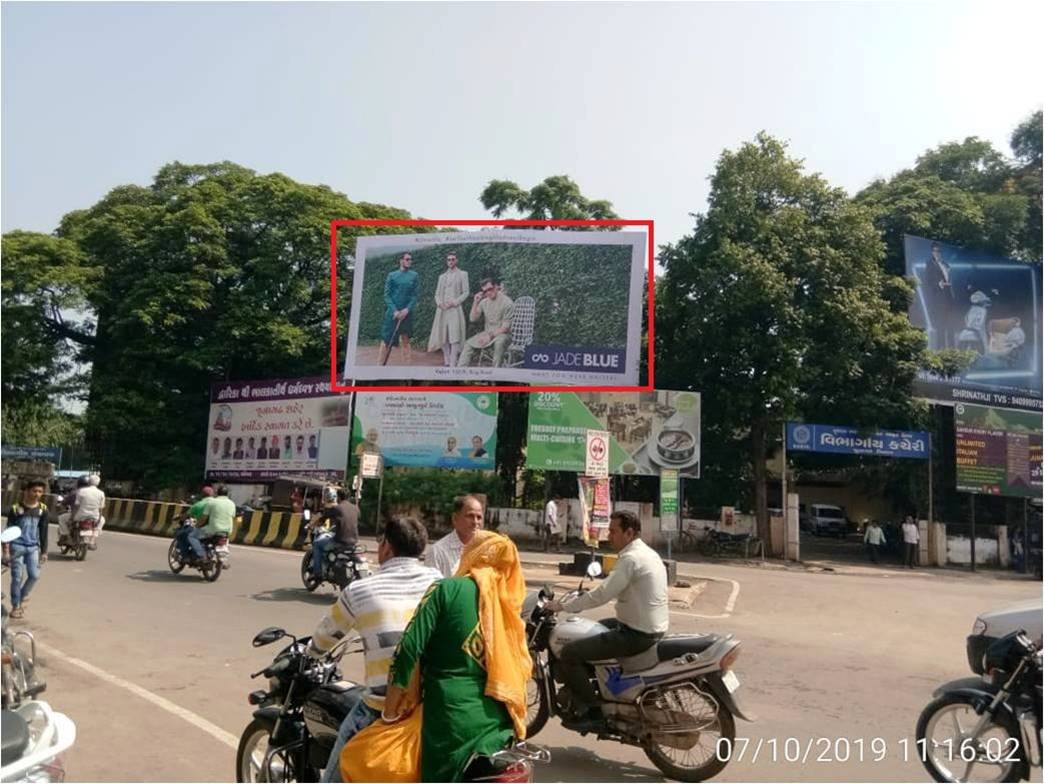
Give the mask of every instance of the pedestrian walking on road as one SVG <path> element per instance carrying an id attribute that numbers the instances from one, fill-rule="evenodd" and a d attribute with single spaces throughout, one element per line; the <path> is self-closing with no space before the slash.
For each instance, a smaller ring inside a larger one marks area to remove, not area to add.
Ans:
<path id="1" fill-rule="evenodd" d="M 561 493 L 555 493 L 546 505 L 544 513 L 542 537 L 544 541 L 544 551 L 547 552 L 553 543 L 556 552 L 561 552 L 560 539 L 561 527 L 558 521 L 558 503 L 561 499 Z"/>
<path id="2" fill-rule="evenodd" d="M 918 527 L 912 516 L 907 515 L 902 527 L 902 533 L 904 552 L 904 565 L 908 568 L 913 569 L 917 561 L 917 550 L 920 536 Z"/>
<path id="3" fill-rule="evenodd" d="M 868 545 L 872 562 L 878 565 L 881 547 L 886 543 L 884 532 L 877 521 L 873 520 L 869 525 L 864 536 L 864 540 Z"/>
<path id="4" fill-rule="evenodd" d="M 23 606 L 40 576 L 40 565 L 47 561 L 48 529 L 49 523 L 47 506 L 41 501 L 46 485 L 43 480 L 31 480 L 24 486 L 21 503 L 15 504 L 8 510 L 8 525 L 17 526 L 22 530 L 20 536 L 4 546 L 4 555 L 10 559 L 11 583 L 10 593 L 12 610 L 10 618 L 19 619 L 24 616 Z"/>

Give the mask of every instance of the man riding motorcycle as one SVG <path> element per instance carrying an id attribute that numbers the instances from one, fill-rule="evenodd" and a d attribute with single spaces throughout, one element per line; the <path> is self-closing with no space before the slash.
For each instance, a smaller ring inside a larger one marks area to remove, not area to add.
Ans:
<path id="1" fill-rule="evenodd" d="M 96 474 L 79 477 L 78 486 L 71 500 L 71 511 L 66 515 L 60 515 L 58 520 L 59 528 L 59 544 L 68 539 L 69 529 L 69 524 L 92 519 L 97 521 L 96 529 L 96 535 L 100 536 L 105 520 L 103 513 L 106 500 L 105 493 L 99 489 L 100 477 Z M 92 544 L 92 549 L 96 548 L 96 544 Z M 68 503 L 68 495 L 65 502 Z"/>
<path id="2" fill-rule="evenodd" d="M 219 486 L 216 491 L 216 496 L 204 499 L 202 509 L 197 519 L 197 527 L 188 529 L 183 539 L 179 540 L 188 547 L 197 562 L 205 560 L 206 554 L 201 539 L 221 534 L 230 535 L 232 531 L 236 512 L 236 505 L 228 496 L 228 489 L 224 486 Z"/>
<path id="3" fill-rule="evenodd" d="M 207 485 L 202 488 L 201 493 L 201 497 L 190 506 L 185 516 L 198 522 L 203 514 L 206 506 L 209 501 L 214 495 L 214 487 Z M 188 542 L 188 538 L 193 529 L 183 525 L 176 533 L 175 538 L 182 556 L 186 557 L 192 552 Z"/>
<path id="4" fill-rule="evenodd" d="M 640 520 L 630 511 L 617 511 L 611 517 L 608 538 L 610 546 L 620 555 L 609 576 L 600 586 L 565 603 L 553 601 L 546 606 L 549 611 L 576 613 L 606 604 L 616 598 L 616 618 L 601 622 L 610 630 L 599 635 L 570 643 L 564 647 L 559 661 L 561 678 L 572 695 L 575 721 L 569 724 L 598 726 L 601 722 L 599 706 L 601 699 L 591 677 L 589 662 L 637 655 L 655 645 L 667 632 L 669 624 L 669 611 L 666 570 L 658 554 L 641 540 Z"/>
<path id="5" fill-rule="evenodd" d="M 328 486 L 324 491 L 324 509 L 314 521 L 309 523 L 309 528 L 318 528 L 326 523 L 331 526 L 331 534 L 316 536 L 313 542 L 312 559 L 312 572 L 318 579 L 322 579 L 323 572 L 322 568 L 323 560 L 328 552 L 338 546 L 355 546 L 358 541 L 358 528 L 359 510 L 355 504 L 347 500 L 344 492 Z"/>

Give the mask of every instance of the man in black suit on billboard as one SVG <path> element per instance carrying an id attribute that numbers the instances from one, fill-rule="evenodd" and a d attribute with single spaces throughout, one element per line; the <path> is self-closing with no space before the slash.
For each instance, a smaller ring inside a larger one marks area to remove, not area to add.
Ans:
<path id="1" fill-rule="evenodd" d="M 939 243 L 933 242 L 931 246 L 931 255 L 925 265 L 920 282 L 928 318 L 936 333 L 935 349 L 954 348 L 954 329 L 956 304 L 951 283 L 951 270 L 949 265 L 943 261 Z"/>

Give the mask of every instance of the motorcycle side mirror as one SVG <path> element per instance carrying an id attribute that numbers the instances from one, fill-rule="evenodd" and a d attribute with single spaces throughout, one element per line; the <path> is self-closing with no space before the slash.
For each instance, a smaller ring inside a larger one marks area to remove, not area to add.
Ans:
<path id="1" fill-rule="evenodd" d="M 268 627 L 257 634 L 253 639 L 252 643 L 253 647 L 262 647 L 286 636 L 286 631 L 277 627 Z"/>
<path id="2" fill-rule="evenodd" d="M 0 533 L 0 540 L 3 544 L 7 544 L 17 539 L 21 536 L 21 530 L 19 526 L 9 526 L 3 530 L 1 535 Z"/>
<path id="3" fill-rule="evenodd" d="M 305 509 L 302 513 L 303 518 L 306 523 L 310 521 L 311 514 L 311 510 L 307 509 Z"/>
<path id="4" fill-rule="evenodd" d="M 545 601 L 554 599 L 555 595 L 552 585 L 544 585 L 539 592 L 539 597 Z"/>
<path id="5" fill-rule="evenodd" d="M 602 576 L 602 567 L 597 561 L 593 561 L 587 566 L 586 573 L 587 577 L 593 579 Z"/>

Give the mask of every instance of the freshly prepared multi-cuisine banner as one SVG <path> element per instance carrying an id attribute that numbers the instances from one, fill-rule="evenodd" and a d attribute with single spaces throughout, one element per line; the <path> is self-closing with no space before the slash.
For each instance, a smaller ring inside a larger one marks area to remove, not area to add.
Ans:
<path id="1" fill-rule="evenodd" d="M 437 381 L 482 380 L 540 384 L 638 386 L 646 235 L 634 232 L 506 230 L 371 236 L 357 239 L 344 379 Z"/>
<path id="2" fill-rule="evenodd" d="M 563 393 L 543 392 L 530 394 L 526 460 L 526 467 L 584 473 L 586 466 L 588 430 L 603 430 L 609 433 L 609 474 L 658 475 L 664 469 L 676 469 L 681 477 L 699 478 L 700 472 L 700 416 L 701 398 L 698 392 L 658 390 L 650 393 Z"/>

